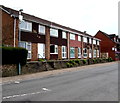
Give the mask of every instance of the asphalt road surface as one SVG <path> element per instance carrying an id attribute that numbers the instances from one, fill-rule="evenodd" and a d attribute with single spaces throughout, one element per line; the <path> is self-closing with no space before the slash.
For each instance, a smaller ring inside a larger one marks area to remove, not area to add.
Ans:
<path id="1" fill-rule="evenodd" d="M 99 66 L 89 67 L 85 69 L 79 69 L 75 71 L 60 73 L 62 74 L 56 74 L 49 76 L 41 78 L 34 79 L 21 81 L 17 81 L 12 83 L 7 84 L 3 84 L 2 87 L 3 92 L 2 97 L 3 101 L 118 101 L 118 63 L 116 62 L 117 63 L 112 63 L 108 65 L 102 65 L 100 68 Z"/>

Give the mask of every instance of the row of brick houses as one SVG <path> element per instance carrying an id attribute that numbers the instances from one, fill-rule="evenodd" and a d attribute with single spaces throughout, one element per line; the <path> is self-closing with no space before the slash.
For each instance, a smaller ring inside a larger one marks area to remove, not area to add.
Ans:
<path id="1" fill-rule="evenodd" d="M 65 59 L 73 59 L 78 58 L 82 59 L 87 58 L 99 58 L 100 56 L 100 42 L 101 40 L 96 37 L 94 37 L 90 35 L 85 32 L 83 32 L 67 27 L 61 25 L 53 22 L 42 19 L 28 14 L 8 8 L 4 6 L 0 6 L 0 8 L 2 15 L 2 41 L 3 45 L 10 46 L 18 47 L 18 46 L 26 48 L 28 51 L 28 60 L 37 60 L 40 58 L 44 58 L 48 60 L 51 59 L 60 59 L 58 60 Z M 23 19 L 21 22 L 20 19 L 23 18 Z"/>

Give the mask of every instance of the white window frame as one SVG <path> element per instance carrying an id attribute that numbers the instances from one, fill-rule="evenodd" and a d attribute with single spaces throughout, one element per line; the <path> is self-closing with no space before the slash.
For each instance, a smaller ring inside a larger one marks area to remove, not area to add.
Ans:
<path id="1" fill-rule="evenodd" d="M 89 38 L 89 44 L 92 44 L 92 40 L 93 39 Z"/>
<path id="2" fill-rule="evenodd" d="M 97 41 L 97 45 L 101 44 L 99 42 L 101 41 Z"/>
<path id="3" fill-rule="evenodd" d="M 93 39 L 93 44 L 97 45 L 96 44 L 96 40 Z"/>
<path id="4" fill-rule="evenodd" d="M 31 44 L 32 46 L 31 42 L 20 41 L 19 44 L 19 46 L 24 48 L 28 50 L 28 52 L 27 59 L 31 59 L 32 58 L 32 54 L 31 49 L 32 51 L 32 47 Z M 24 42 L 24 47 L 22 44 L 21 46 L 21 42 L 23 44 Z M 28 48 L 28 44 L 30 47 L 31 48 Z M 29 56 L 30 56 L 30 57 L 29 58 Z"/>
<path id="5" fill-rule="evenodd" d="M 70 47 L 70 58 L 75 58 L 75 48 L 74 47 Z M 71 49 L 74 50 L 74 56 L 71 56 Z"/>
<path id="6" fill-rule="evenodd" d="M 63 39 L 67 39 L 67 35 L 65 31 L 62 31 L 62 37 Z"/>
<path id="7" fill-rule="evenodd" d="M 97 52 L 95 48 L 93 51 L 93 57 L 96 58 L 97 56 L 96 57 L 96 52 Z"/>
<path id="8" fill-rule="evenodd" d="M 45 44 L 39 43 L 38 44 L 38 58 L 45 58 Z M 39 46 L 42 47 L 40 49 L 43 48 L 41 49 L 43 50 L 39 50 Z M 39 52 L 40 51 L 43 53 L 41 55 Z"/>
<path id="9" fill-rule="evenodd" d="M 81 58 L 81 49 L 82 48 L 78 47 L 78 58 Z"/>
<path id="10" fill-rule="evenodd" d="M 89 58 L 92 58 L 92 50 L 93 49 L 89 48 Z"/>
<path id="11" fill-rule="evenodd" d="M 23 20 L 25 21 L 21 21 L 20 25 L 20 29 L 23 30 L 32 32 L 32 22 L 30 22 Z"/>
<path id="12" fill-rule="evenodd" d="M 78 36 L 78 41 L 81 41 L 81 36 Z"/>
<path id="13" fill-rule="evenodd" d="M 46 26 L 42 25 L 39 24 L 38 28 L 38 32 L 45 35 L 45 27 Z"/>
<path id="14" fill-rule="evenodd" d="M 58 37 L 58 30 L 53 28 L 50 28 L 50 36 L 57 37 Z"/>
<path id="15" fill-rule="evenodd" d="M 99 50 L 97 50 L 97 57 L 99 57 Z"/>
<path id="16" fill-rule="evenodd" d="M 62 46 L 62 58 L 66 58 L 67 53 L 66 50 L 67 52 L 66 46 Z M 64 50 L 64 51 L 63 52 L 63 50 Z"/>
<path id="17" fill-rule="evenodd" d="M 75 34 L 70 33 L 70 40 L 75 40 Z"/>
<path id="18" fill-rule="evenodd" d="M 86 43 L 87 43 L 87 37 L 83 37 L 83 42 Z"/>
<path id="19" fill-rule="evenodd" d="M 88 54 L 87 53 L 87 49 L 88 48 L 83 48 L 83 57 L 86 58 L 87 58 Z M 86 53 L 84 52 L 85 50 L 86 49 Z"/>

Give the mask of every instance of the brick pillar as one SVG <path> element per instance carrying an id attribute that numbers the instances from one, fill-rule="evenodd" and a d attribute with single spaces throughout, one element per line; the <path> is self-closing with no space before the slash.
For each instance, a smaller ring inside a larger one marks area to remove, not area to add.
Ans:
<path id="1" fill-rule="evenodd" d="M 89 60 L 89 52 L 90 48 L 87 48 L 87 57 Z"/>
<path id="2" fill-rule="evenodd" d="M 32 43 L 32 52 L 31 50 L 32 54 L 32 59 L 30 60 L 34 61 L 38 60 L 38 47 L 37 43 Z"/>
<path id="3" fill-rule="evenodd" d="M 19 20 L 17 18 L 16 23 L 16 28 L 15 41 L 15 46 L 18 47 L 18 44 L 19 40 L 18 42 L 19 30 Z"/>
<path id="4" fill-rule="evenodd" d="M 78 59 L 78 47 L 75 47 L 75 58 Z"/>
<path id="5" fill-rule="evenodd" d="M 84 47 L 83 41 L 83 37 L 81 37 L 81 59 L 85 58 L 83 56 L 83 45 Z"/>
<path id="6" fill-rule="evenodd" d="M 67 59 L 71 58 L 70 57 L 70 33 L 67 32 Z"/>
<path id="7" fill-rule="evenodd" d="M 46 28 L 45 35 L 46 33 L 45 38 L 45 57 L 48 61 L 50 58 L 50 28 L 46 26 Z"/>
<path id="8" fill-rule="evenodd" d="M 61 60 L 62 58 L 62 46 L 58 46 L 58 59 Z"/>

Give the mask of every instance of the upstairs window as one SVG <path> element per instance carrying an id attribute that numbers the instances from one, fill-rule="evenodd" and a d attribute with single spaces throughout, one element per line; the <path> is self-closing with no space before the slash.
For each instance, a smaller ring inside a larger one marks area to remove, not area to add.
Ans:
<path id="1" fill-rule="evenodd" d="M 56 29 L 50 28 L 50 34 L 51 36 L 58 37 L 58 30 Z"/>
<path id="2" fill-rule="evenodd" d="M 72 34 L 71 32 L 70 36 L 70 40 L 75 40 L 75 34 Z"/>
<path id="3" fill-rule="evenodd" d="M 58 46 L 56 45 L 50 45 L 50 53 L 53 54 L 58 54 Z"/>
<path id="4" fill-rule="evenodd" d="M 99 41 L 97 41 L 97 45 L 99 45 Z"/>
<path id="5" fill-rule="evenodd" d="M 97 45 L 96 44 L 96 40 L 93 40 L 93 44 Z"/>
<path id="6" fill-rule="evenodd" d="M 45 26 L 41 25 L 39 25 L 39 33 L 44 34 L 45 34 Z"/>
<path id="7" fill-rule="evenodd" d="M 20 29 L 22 30 L 31 31 L 32 33 L 32 23 L 27 21 L 22 21 L 20 24 Z"/>
<path id="8" fill-rule="evenodd" d="M 63 31 L 62 34 L 62 38 L 65 39 L 67 38 L 66 34 L 67 33 Z"/>
<path id="9" fill-rule="evenodd" d="M 83 42 L 87 43 L 87 37 L 83 37 Z"/>
<path id="10" fill-rule="evenodd" d="M 81 41 L 81 36 L 78 36 L 78 41 Z"/>
<path id="11" fill-rule="evenodd" d="M 93 39 L 89 38 L 89 43 L 92 44 L 92 40 Z"/>

